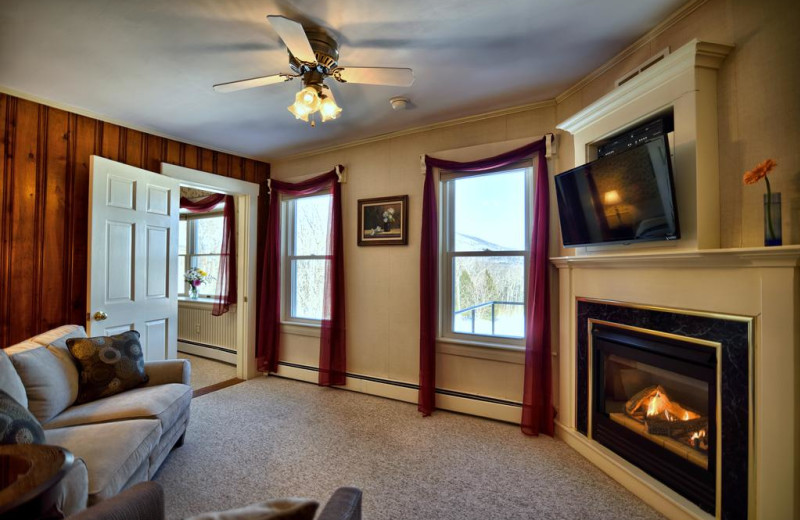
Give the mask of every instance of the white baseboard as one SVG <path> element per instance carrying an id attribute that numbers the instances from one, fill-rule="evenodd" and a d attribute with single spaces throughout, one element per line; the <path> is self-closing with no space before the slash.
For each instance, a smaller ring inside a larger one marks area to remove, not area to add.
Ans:
<path id="1" fill-rule="evenodd" d="M 603 471 L 649 505 L 671 520 L 714 520 L 713 516 L 705 512 L 670 488 L 638 468 L 632 465 L 616 454 L 572 429 L 556 421 L 555 426 L 555 436 L 563 441 Z"/>
<path id="2" fill-rule="evenodd" d="M 436 394 L 436 407 L 439 409 L 483 417 L 515 424 L 519 424 L 521 417 L 521 407 L 450 395 Z M 416 404 L 418 400 L 418 390 L 414 388 L 354 377 L 347 377 L 345 386 L 339 387 L 348 390 L 397 400 Z M 314 383 L 318 383 L 318 372 L 311 370 L 290 366 L 280 365 L 276 374 L 281 377 Z"/>
<path id="3" fill-rule="evenodd" d="M 178 341 L 178 352 L 221 361 L 236 366 L 237 364 L 237 357 L 235 353 L 230 353 L 215 349 Z"/>

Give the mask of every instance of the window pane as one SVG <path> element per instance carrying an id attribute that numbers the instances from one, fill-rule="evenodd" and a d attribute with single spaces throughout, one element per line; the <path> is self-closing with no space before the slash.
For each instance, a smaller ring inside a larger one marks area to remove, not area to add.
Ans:
<path id="1" fill-rule="evenodd" d="M 223 216 L 217 217 L 194 219 L 195 234 L 195 254 L 218 254 L 221 252 L 223 233 Z"/>
<path id="2" fill-rule="evenodd" d="M 455 257 L 453 261 L 453 277 L 454 281 L 453 298 L 453 331 L 460 333 L 510 337 L 520 338 L 524 336 L 524 256 L 488 256 L 486 257 Z"/>
<path id="3" fill-rule="evenodd" d="M 453 192 L 454 214 L 454 239 L 455 251 L 520 251 L 525 249 L 525 193 L 525 169 L 518 169 L 499 173 L 461 178 L 450 181 Z"/>
<path id="4" fill-rule="evenodd" d="M 200 285 L 198 291 L 199 295 L 212 296 L 216 294 L 218 270 L 219 268 L 219 255 L 212 255 L 210 256 L 198 256 L 193 258 L 195 266 L 207 273 L 210 277 L 206 283 Z"/>
<path id="5" fill-rule="evenodd" d="M 179 294 L 186 294 L 188 290 L 188 286 L 184 279 L 184 275 L 186 271 L 186 259 L 185 255 L 179 255 L 178 260 L 177 266 L 178 274 L 178 278 L 181 282 L 179 286 Z"/>
<path id="6" fill-rule="evenodd" d="M 179 255 L 185 255 L 187 252 L 187 220 L 179 220 L 179 242 L 178 251 Z"/>
<path id="7" fill-rule="evenodd" d="M 307 197 L 295 199 L 295 251 L 294 255 L 298 256 L 317 255 L 325 255 L 327 250 L 327 240 L 329 224 L 331 195 L 321 195 L 317 196 Z"/>
<path id="8" fill-rule="evenodd" d="M 326 261 L 322 259 L 311 259 L 307 260 L 292 260 L 292 317 L 318 320 L 323 318 L 323 299 L 325 276 L 325 267 Z"/>

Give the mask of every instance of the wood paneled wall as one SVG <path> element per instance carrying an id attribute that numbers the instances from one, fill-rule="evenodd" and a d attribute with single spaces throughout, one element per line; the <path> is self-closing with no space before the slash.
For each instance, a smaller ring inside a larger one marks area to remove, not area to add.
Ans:
<path id="1" fill-rule="evenodd" d="M 268 164 L 166 139 L 8 95 L 0 94 L 0 266 L 0 347 L 4 348 L 39 333 L 66 323 L 84 324 L 86 314 L 88 202 L 90 155 L 97 155 L 158 173 L 162 161 L 190 168 L 262 184 L 262 195 L 259 199 L 259 255 L 263 248 L 266 215 L 265 181 L 270 177 Z"/>

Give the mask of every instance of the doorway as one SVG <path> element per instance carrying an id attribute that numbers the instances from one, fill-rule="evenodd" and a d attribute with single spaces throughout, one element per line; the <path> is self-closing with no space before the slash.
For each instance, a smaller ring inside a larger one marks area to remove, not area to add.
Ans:
<path id="1" fill-rule="evenodd" d="M 197 267 L 208 275 L 216 276 L 213 250 L 214 232 L 220 226 L 221 213 L 213 211 L 194 215 L 181 215 L 180 233 L 183 238 L 179 260 L 179 280 L 178 355 L 191 361 L 194 387 L 225 384 L 234 378 L 244 380 L 257 376 L 255 364 L 255 306 L 257 202 L 259 188 L 257 184 L 169 164 L 161 163 L 161 174 L 179 180 L 182 192 L 198 196 L 220 193 L 234 197 L 236 210 L 237 278 L 237 300 L 228 313 L 216 317 L 210 316 L 213 305 L 214 279 L 201 284 L 196 299 L 191 297 L 189 286 L 184 280 L 184 273 L 191 267 Z"/>

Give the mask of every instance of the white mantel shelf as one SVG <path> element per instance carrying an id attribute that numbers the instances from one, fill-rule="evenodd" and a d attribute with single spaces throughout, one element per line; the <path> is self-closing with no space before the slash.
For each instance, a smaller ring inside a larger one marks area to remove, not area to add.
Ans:
<path id="1" fill-rule="evenodd" d="M 601 256 L 575 256 L 551 257 L 550 261 L 559 269 L 589 267 L 593 268 L 626 269 L 637 267 L 668 267 L 672 268 L 685 267 L 731 268 L 754 267 L 800 267 L 800 245 L 788 245 L 787 246 L 694 250 L 690 251 L 650 252 L 619 254 L 608 254 Z"/>

